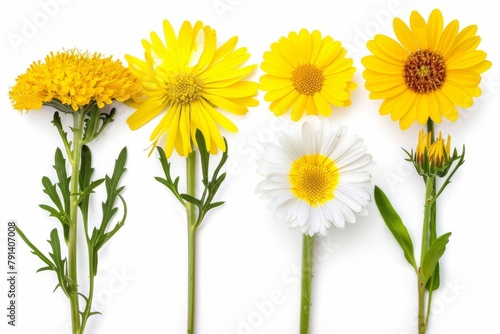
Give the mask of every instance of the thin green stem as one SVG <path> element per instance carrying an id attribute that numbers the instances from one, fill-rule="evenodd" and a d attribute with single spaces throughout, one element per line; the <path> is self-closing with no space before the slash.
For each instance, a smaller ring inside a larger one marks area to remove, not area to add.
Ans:
<path id="1" fill-rule="evenodd" d="M 437 186 L 435 176 L 432 179 L 431 191 L 432 201 L 430 204 L 429 223 L 429 238 L 428 247 L 436 240 L 437 236 L 436 226 L 437 218 L 437 213 L 436 192 Z M 424 322 L 424 334 L 427 327 L 429 321 L 432 303 L 432 300 L 434 288 L 437 279 L 434 273 L 429 280 L 429 290 L 427 304 L 426 314 Z M 431 139 L 431 143 L 434 143 L 435 139 L 435 132 L 434 123 L 430 118 L 427 123 L 427 132 L 430 133 Z M 435 273 L 439 270 L 439 266 L 436 266 Z"/>
<path id="2" fill-rule="evenodd" d="M 94 280 L 97 273 L 94 270 L 94 262 L 92 249 L 89 244 L 89 239 L 87 238 L 88 247 L 89 267 L 89 289 L 88 298 L 86 301 L 86 306 L 84 311 L 82 315 L 82 322 L 81 326 L 80 333 L 84 333 L 87 321 L 91 314 L 91 308 L 93 300 L 94 288 Z"/>
<path id="3" fill-rule="evenodd" d="M 196 225 L 197 221 L 196 214 L 196 208 L 194 204 L 186 202 L 188 237 L 188 313 L 187 334 L 194 334 L 195 312 L 195 300 L 196 256 Z M 187 190 L 187 194 L 195 197 L 196 169 L 196 151 L 189 154 L 186 160 Z"/>
<path id="4" fill-rule="evenodd" d="M 426 180 L 426 189 L 424 211 L 421 252 L 420 263 L 420 269 L 418 275 L 418 301 L 419 305 L 418 310 L 418 324 L 419 334 L 424 334 L 426 329 L 425 310 L 425 286 L 424 277 L 422 271 L 425 256 L 429 247 L 429 225 L 432 215 L 432 211 L 435 182 L 435 176 L 429 176 Z"/>
<path id="5" fill-rule="evenodd" d="M 311 236 L 304 234 L 303 239 L 302 264 L 302 274 L 301 297 L 300 322 L 300 334 L 307 334 L 309 331 L 310 311 L 312 286 L 313 270 L 314 242 L 314 236 Z"/>
<path id="6" fill-rule="evenodd" d="M 78 213 L 79 191 L 80 163 L 83 138 L 83 128 L 84 112 L 75 112 L 73 115 L 74 119 L 73 132 L 73 147 L 71 154 L 70 162 L 72 167 L 72 171 L 70 183 L 70 223 L 68 243 L 68 266 L 69 276 L 71 280 L 70 298 L 70 302 L 72 325 L 72 332 L 75 334 L 80 334 L 80 324 L 79 301 L 78 287 L 77 262 L 77 231 L 78 227 L 77 220 Z"/>

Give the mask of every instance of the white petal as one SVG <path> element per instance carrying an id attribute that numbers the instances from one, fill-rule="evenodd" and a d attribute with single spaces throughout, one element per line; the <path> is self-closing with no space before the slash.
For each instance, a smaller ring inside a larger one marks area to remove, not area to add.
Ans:
<path id="1" fill-rule="evenodd" d="M 342 173 L 352 171 L 356 171 L 354 170 L 360 169 L 369 165 L 372 161 L 372 156 L 368 154 L 364 154 L 364 155 L 360 157 L 360 158 L 349 163 L 345 163 L 341 166 L 337 165 Z"/>
<path id="2" fill-rule="evenodd" d="M 363 183 L 369 181 L 370 181 L 371 178 L 369 173 L 363 172 L 349 172 L 347 173 L 341 173 L 340 180 L 340 182 L 357 183 Z"/>
<path id="3" fill-rule="evenodd" d="M 339 186 L 335 191 L 335 198 L 340 201 L 347 205 L 350 209 L 356 212 L 360 211 L 362 207 L 363 206 L 359 203 L 351 196 L 349 194 L 345 189 L 341 189 Z"/>
<path id="4" fill-rule="evenodd" d="M 341 229 L 344 229 L 345 225 L 345 219 L 343 213 L 341 209 L 337 204 L 336 201 L 331 201 L 327 203 L 327 205 L 328 209 L 331 216 L 329 219 L 335 226 Z"/>
<path id="5" fill-rule="evenodd" d="M 318 233 L 320 229 L 320 225 L 322 225 L 321 217 L 317 208 L 311 207 L 310 213 L 308 221 L 309 221 L 310 229 L 311 229 L 313 233 Z"/>
<path id="6" fill-rule="evenodd" d="M 304 226 L 307 222 L 309 218 L 310 212 L 311 207 L 310 206 L 308 203 L 302 200 L 299 200 L 298 202 L 300 207 L 298 211 L 298 215 L 297 217 L 298 223 L 300 226 Z"/>

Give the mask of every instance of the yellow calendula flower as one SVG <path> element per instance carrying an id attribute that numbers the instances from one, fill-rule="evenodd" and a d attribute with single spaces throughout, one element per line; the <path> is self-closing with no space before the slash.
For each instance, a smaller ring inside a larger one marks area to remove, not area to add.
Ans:
<path id="1" fill-rule="evenodd" d="M 44 62 L 40 61 L 32 63 L 25 73 L 17 77 L 16 83 L 11 89 L 9 93 L 14 108 L 21 111 L 26 110 L 39 109 L 45 104 L 55 101 L 68 107 L 63 112 L 77 111 L 88 106 L 95 102 L 100 109 L 106 104 L 111 104 L 113 100 L 124 101 L 134 97 L 139 93 L 141 88 L 136 79 L 127 68 L 122 65 L 121 61 L 106 57 L 99 53 L 90 54 L 73 49 L 65 52 L 49 53 Z"/>
<path id="2" fill-rule="evenodd" d="M 443 116 L 452 122 L 458 119 L 457 107 L 468 108 L 473 104 L 473 98 L 481 95 L 479 84 L 481 80 L 481 74 L 491 67 L 491 62 L 486 59 L 486 53 L 477 49 L 481 37 L 476 36 L 477 25 L 470 25 L 459 32 L 459 23 L 456 19 L 444 27 L 442 13 L 436 9 L 431 12 L 427 23 L 416 10 L 411 13 L 409 27 L 399 17 L 393 20 L 394 30 L 398 41 L 384 35 L 377 35 L 366 44 L 372 55 L 363 58 L 362 62 L 366 69 L 363 74 L 366 81 L 366 87 L 370 92 L 370 98 L 384 100 L 380 108 L 380 115 L 390 115 L 393 121 L 399 120 L 401 129 L 407 129 L 416 121 L 424 125 L 429 119 L 439 124 Z"/>
<path id="3" fill-rule="evenodd" d="M 329 116 L 332 112 L 332 106 L 347 106 L 351 105 L 350 92 L 356 88 L 356 84 L 352 81 L 355 70 L 352 59 L 346 57 L 346 51 L 339 41 L 335 41 L 329 36 L 322 38 L 321 33 L 315 29 L 312 33 L 303 28 L 299 33 L 293 32 L 289 33 L 288 37 L 282 37 L 276 42 L 271 45 L 271 50 L 264 53 L 264 60 L 260 67 L 267 73 L 260 78 L 261 89 L 268 92 L 263 98 L 270 103 L 270 109 L 276 116 L 280 116 L 291 110 L 291 120 L 298 121 L 306 111 L 306 115 L 316 115 Z"/>
<path id="4" fill-rule="evenodd" d="M 251 57 L 245 48 L 236 49 L 237 37 L 233 37 L 218 48 L 215 30 L 199 21 L 192 25 L 189 21 L 184 22 L 177 37 L 169 21 L 165 20 L 163 24 L 165 44 L 155 32 L 151 32 L 151 41 L 143 40 L 145 52 L 145 61 L 127 54 L 130 70 L 139 78 L 143 86 L 143 98 L 138 102 L 131 105 L 137 109 L 126 121 L 132 130 L 138 129 L 164 111 L 163 116 L 151 135 L 152 149 L 156 146 L 160 138 L 166 134 L 166 156 L 170 156 L 174 148 L 182 156 L 187 156 L 196 144 L 196 131 L 200 130 L 204 137 L 208 150 L 215 154 L 218 149 L 226 150 L 225 142 L 220 132 L 219 126 L 231 132 L 237 132 L 235 124 L 220 112 L 219 108 L 237 115 L 245 115 L 248 111 L 248 107 L 259 105 L 255 97 L 258 90 L 258 83 L 243 80 L 255 69 L 257 65 L 241 66 Z"/>

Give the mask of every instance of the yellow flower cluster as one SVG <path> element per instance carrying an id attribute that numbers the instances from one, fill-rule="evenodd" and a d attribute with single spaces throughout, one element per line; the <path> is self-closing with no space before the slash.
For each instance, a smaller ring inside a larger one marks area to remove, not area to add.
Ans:
<path id="1" fill-rule="evenodd" d="M 449 134 L 446 141 L 442 136 L 441 131 L 437 140 L 432 143 L 432 133 L 428 132 L 425 135 L 423 129 L 419 133 L 419 137 L 416 149 L 416 159 L 421 165 L 424 164 L 425 156 L 427 153 L 427 160 L 431 167 L 438 168 L 444 168 L 448 163 L 450 156 L 451 137 Z"/>
<path id="2" fill-rule="evenodd" d="M 141 86 L 129 70 L 122 65 L 121 61 L 106 57 L 99 53 L 80 52 L 76 49 L 63 52 L 51 53 L 45 58 L 45 62 L 40 61 L 32 63 L 25 73 L 17 77 L 15 86 L 11 88 L 9 94 L 14 108 L 21 111 L 25 110 L 40 109 L 43 104 L 56 100 L 64 105 L 68 105 L 68 110 L 76 111 L 94 102 L 101 108 L 115 100 L 122 102 L 131 98 L 137 98 L 141 90 Z"/>

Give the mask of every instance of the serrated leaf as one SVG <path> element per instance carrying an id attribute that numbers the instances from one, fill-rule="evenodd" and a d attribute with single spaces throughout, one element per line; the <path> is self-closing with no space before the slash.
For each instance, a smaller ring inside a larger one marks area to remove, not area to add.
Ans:
<path id="1" fill-rule="evenodd" d="M 449 237 L 451 236 L 451 232 L 448 232 L 435 240 L 434 242 L 429 248 L 425 254 L 422 269 L 421 267 L 423 278 L 423 283 L 426 284 L 433 273 L 436 267 L 439 260 L 445 252 L 447 243 L 449 242 Z"/>
<path id="2" fill-rule="evenodd" d="M 408 262 L 417 272 L 417 267 L 414 255 L 414 250 L 412 241 L 407 229 L 385 194 L 379 187 L 375 186 L 374 193 L 375 202 L 382 216 L 385 223 L 402 249 L 405 257 Z"/>

